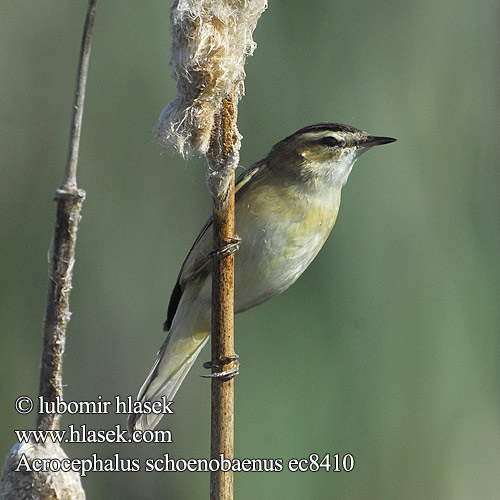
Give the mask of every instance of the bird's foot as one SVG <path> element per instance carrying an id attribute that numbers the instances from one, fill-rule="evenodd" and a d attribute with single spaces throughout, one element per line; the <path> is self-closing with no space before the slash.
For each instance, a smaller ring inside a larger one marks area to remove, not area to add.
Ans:
<path id="1" fill-rule="evenodd" d="M 227 257 L 233 254 L 240 249 L 241 238 L 236 235 L 235 236 L 227 239 L 227 243 L 224 247 L 210 251 L 207 255 L 208 258 L 212 258 L 216 257 L 223 258 Z"/>
<path id="2" fill-rule="evenodd" d="M 233 378 L 239 374 L 239 370 L 240 364 L 238 360 L 239 356 L 236 354 L 229 356 L 225 356 L 219 357 L 217 362 L 210 361 L 203 364 L 203 367 L 210 370 L 222 368 L 223 366 L 233 362 L 236 364 L 233 368 L 220 372 L 211 373 L 210 375 L 201 375 L 202 378 L 216 378 L 222 380 L 229 380 Z"/>

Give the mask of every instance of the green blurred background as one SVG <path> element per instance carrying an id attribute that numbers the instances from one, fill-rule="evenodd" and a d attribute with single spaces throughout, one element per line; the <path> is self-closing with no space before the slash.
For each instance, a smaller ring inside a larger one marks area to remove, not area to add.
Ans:
<path id="1" fill-rule="evenodd" d="M 321 121 L 343 121 L 374 134 L 398 137 L 398 142 L 369 153 L 358 162 L 344 191 L 339 220 L 326 246 L 299 282 L 283 295 L 237 318 L 236 349 L 243 365 L 236 384 L 236 457 L 296 459 L 314 453 L 351 453 L 357 461 L 353 472 L 236 473 L 236 499 L 491 499 L 500 497 L 500 286 L 499 116 L 500 10 L 498 1 L 333 2 L 272 0 L 253 35 L 259 46 L 247 63 L 246 95 L 240 105 L 239 125 L 244 138 L 241 157 L 244 167 L 264 156 L 275 142 L 305 125 Z M 201 158 L 185 161 L 156 145 L 150 133 L 162 108 L 176 95 L 169 68 L 169 1 L 101 1 L 96 24 L 84 121 L 78 180 L 87 193 L 78 240 L 64 374 L 66 400 L 96 400 L 136 394 L 164 337 L 161 329 L 171 288 L 186 252 L 211 208 Z M 48 281 L 46 257 L 56 218 L 51 195 L 60 184 L 65 163 L 78 51 L 87 1 L 1 1 L 0 85 L 1 219 L 1 449 L 5 455 L 16 440 L 13 430 L 34 428 L 34 415 L 19 416 L 12 405 L 19 394 L 37 395 L 42 322 Z M 209 354 L 205 349 L 174 402 L 175 415 L 164 418 L 161 427 L 173 430 L 174 445 L 73 444 L 63 447 L 71 457 L 109 457 L 118 452 L 123 457 L 207 457 L 209 453 L 209 382 L 198 377 Z M 191 499 L 208 497 L 208 473 L 91 473 L 82 481 L 89 499 Z M 61 427 L 84 424 L 96 430 L 126 423 L 123 415 L 64 416 Z"/>

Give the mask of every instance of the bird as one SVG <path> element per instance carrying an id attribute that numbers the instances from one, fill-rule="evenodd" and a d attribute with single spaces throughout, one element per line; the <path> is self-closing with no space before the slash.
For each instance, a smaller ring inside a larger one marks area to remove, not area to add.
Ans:
<path id="1" fill-rule="evenodd" d="M 337 219 L 341 198 L 341 191 L 347 180 L 357 159 L 372 147 L 395 142 L 395 138 L 370 135 L 352 126 L 338 123 L 325 122 L 304 127 L 275 144 L 265 158 L 253 164 L 237 178 L 235 186 L 235 224 L 239 248 L 235 255 L 235 276 L 234 309 L 236 314 L 259 305 L 289 288 L 309 266 L 325 243 Z M 157 358 L 136 399 L 140 403 L 160 401 L 172 401 L 184 379 L 209 338 L 211 313 L 213 223 L 210 217 L 199 233 L 182 266 L 170 298 L 164 329 L 169 334 L 157 354 Z M 156 413 L 131 413 L 128 422 L 130 432 L 154 429 L 163 415 Z"/>

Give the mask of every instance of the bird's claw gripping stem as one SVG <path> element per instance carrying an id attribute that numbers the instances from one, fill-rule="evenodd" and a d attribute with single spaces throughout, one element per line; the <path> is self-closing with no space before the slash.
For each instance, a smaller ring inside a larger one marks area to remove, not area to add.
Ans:
<path id="1" fill-rule="evenodd" d="M 208 258 L 212 258 L 216 257 L 223 258 L 227 257 L 233 254 L 238 251 L 241 243 L 241 238 L 236 235 L 234 237 L 228 238 L 227 244 L 223 247 L 219 249 L 215 249 L 209 252 L 207 255 Z"/>
<path id="2" fill-rule="evenodd" d="M 238 360 L 239 356 L 236 354 L 229 356 L 225 356 L 219 357 L 217 362 L 210 361 L 203 364 L 203 367 L 207 369 L 222 368 L 222 366 L 226 365 L 230 363 L 235 362 L 235 366 L 231 369 L 220 372 L 216 372 L 209 375 L 201 375 L 202 378 L 215 378 L 223 380 L 229 380 L 233 378 L 239 374 L 239 369 L 240 365 Z"/>

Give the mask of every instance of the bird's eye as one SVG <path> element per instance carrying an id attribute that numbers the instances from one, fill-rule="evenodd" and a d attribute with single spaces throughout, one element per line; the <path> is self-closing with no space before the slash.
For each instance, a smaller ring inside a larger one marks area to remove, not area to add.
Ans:
<path id="1" fill-rule="evenodd" d="M 340 144 L 338 140 L 331 136 L 327 136 L 327 137 L 322 138 L 319 142 L 324 145 L 330 147 L 336 147 Z"/>

